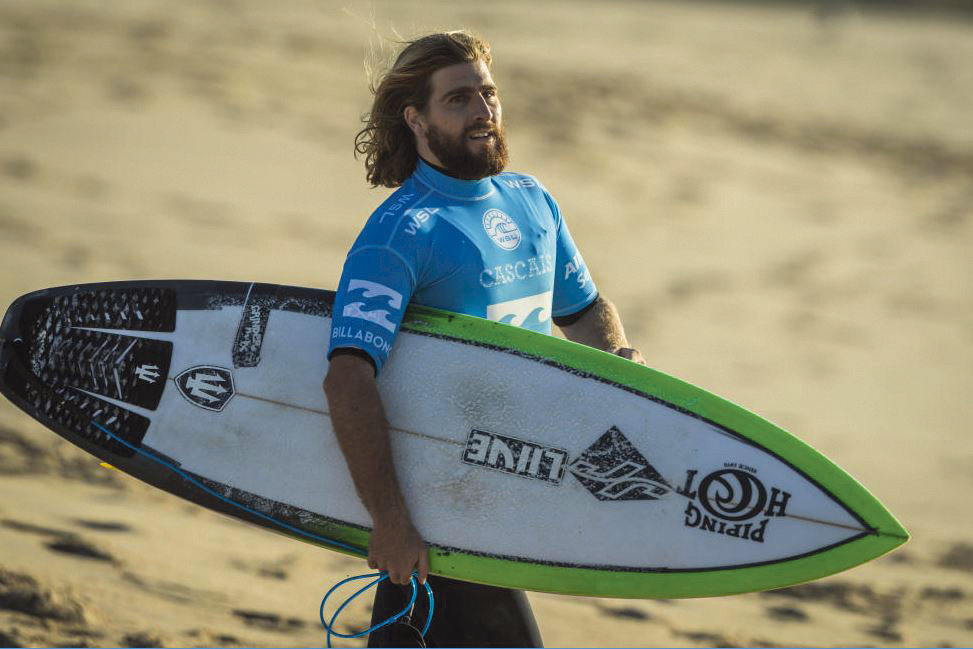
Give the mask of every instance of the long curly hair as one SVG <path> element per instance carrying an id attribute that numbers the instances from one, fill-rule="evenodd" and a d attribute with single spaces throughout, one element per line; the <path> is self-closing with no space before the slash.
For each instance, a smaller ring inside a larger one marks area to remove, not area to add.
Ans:
<path id="1" fill-rule="evenodd" d="M 374 96 L 371 110 L 361 119 L 365 125 L 355 136 L 355 153 L 365 157 L 366 177 L 372 186 L 398 187 L 415 171 L 418 157 L 415 137 L 404 119 L 404 109 L 410 105 L 421 111 L 426 110 L 431 92 L 431 77 L 438 70 L 449 65 L 482 61 L 492 69 L 491 49 L 487 42 L 467 30 L 432 33 L 407 42 L 391 67 L 369 88 Z"/>

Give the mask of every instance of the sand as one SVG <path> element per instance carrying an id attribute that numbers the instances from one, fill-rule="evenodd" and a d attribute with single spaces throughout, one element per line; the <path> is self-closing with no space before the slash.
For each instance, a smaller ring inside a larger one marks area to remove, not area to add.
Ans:
<path id="1" fill-rule="evenodd" d="M 387 189 L 369 189 L 350 145 L 369 101 L 363 59 L 378 34 L 471 26 L 492 40 L 512 151 L 511 169 L 536 174 L 556 195 L 602 291 L 618 304 L 631 339 L 653 366 L 712 390 L 773 420 L 827 454 L 873 491 L 913 533 L 913 542 L 894 554 L 823 581 L 770 593 L 681 601 L 606 600 L 530 594 L 549 646 L 779 646 L 824 645 L 937 646 L 973 644 L 973 445 L 969 433 L 973 329 L 973 23 L 968 14 L 867 11 L 842 3 L 531 2 L 525 3 L 206 2 L 5 0 L 0 6 L 0 306 L 27 291 L 60 284 L 142 278 L 215 278 L 335 287 L 346 248 Z M 365 570 L 362 562 L 295 542 L 191 506 L 99 465 L 3 401 L 0 405 L 0 645 L 315 646 L 324 641 L 316 620 L 319 597 L 336 580 Z M 369 614 L 363 602 L 348 613 L 347 626 L 362 625 Z"/>

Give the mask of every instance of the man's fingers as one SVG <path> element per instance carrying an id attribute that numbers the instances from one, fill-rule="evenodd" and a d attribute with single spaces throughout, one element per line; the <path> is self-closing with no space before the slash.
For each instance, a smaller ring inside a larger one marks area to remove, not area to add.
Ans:
<path id="1" fill-rule="evenodd" d="M 404 585 L 409 583 L 411 576 L 411 571 L 405 572 L 401 571 L 397 569 L 393 570 L 389 569 L 389 580 L 396 584 Z"/>
<path id="2" fill-rule="evenodd" d="M 428 548 L 409 521 L 404 524 L 399 523 L 386 527 L 377 525 L 370 540 L 367 561 L 369 566 L 387 573 L 388 581 L 398 585 L 409 584 L 414 570 L 420 581 L 425 581 L 428 571 Z"/>
<path id="3" fill-rule="evenodd" d="M 420 584 L 424 584 L 428 577 L 429 568 L 428 553 L 428 549 L 424 547 L 420 555 L 418 563 L 418 578 Z"/>
<path id="4" fill-rule="evenodd" d="M 615 354 L 632 361 L 642 365 L 646 365 L 644 358 L 638 350 L 633 348 L 623 348 L 616 349 Z"/>

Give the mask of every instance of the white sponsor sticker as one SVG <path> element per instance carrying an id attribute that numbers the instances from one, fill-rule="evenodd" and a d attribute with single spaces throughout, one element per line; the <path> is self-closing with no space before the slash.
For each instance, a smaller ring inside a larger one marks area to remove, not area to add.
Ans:
<path id="1" fill-rule="evenodd" d="M 539 323 L 543 323 L 550 319 L 551 315 L 553 292 L 549 291 L 538 294 L 495 304 L 487 305 L 487 319 L 517 326 L 523 326 L 530 318 L 532 314 L 536 314 L 536 319 Z"/>
<path id="2" fill-rule="evenodd" d="M 348 292 L 362 291 L 361 297 L 369 302 L 361 301 L 351 302 L 344 306 L 342 313 L 343 316 L 363 319 L 379 325 L 393 333 L 396 325 L 389 319 L 391 312 L 387 307 L 396 310 L 401 309 L 403 301 L 402 294 L 381 284 L 365 280 L 353 279 L 349 281 Z"/>

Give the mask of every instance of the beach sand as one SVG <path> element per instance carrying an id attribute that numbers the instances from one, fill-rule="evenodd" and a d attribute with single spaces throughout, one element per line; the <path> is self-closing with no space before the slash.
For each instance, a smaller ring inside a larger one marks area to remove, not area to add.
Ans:
<path id="1" fill-rule="evenodd" d="M 530 594 L 548 646 L 970 646 L 973 642 L 973 442 L 969 433 L 973 373 L 973 22 L 969 15 L 863 10 L 844 3 L 551 2 L 511 3 L 262 2 L 255 0 L 193 2 L 6 0 L 0 4 L 0 307 L 31 290 L 55 285 L 140 278 L 216 278 L 334 288 L 345 252 L 365 219 L 389 191 L 368 188 L 351 144 L 369 100 L 363 59 L 380 36 L 468 26 L 492 40 L 512 155 L 510 169 L 535 174 L 555 194 L 602 292 L 617 303 L 632 341 L 653 366 L 757 411 L 818 448 L 866 485 L 909 528 L 914 540 L 893 554 L 828 579 L 776 592 L 697 600 L 610 600 Z M 0 402 L 0 646 L 315 646 L 324 643 L 316 612 L 323 591 L 340 578 L 366 571 L 365 563 L 260 530 L 190 505 L 100 465 L 5 402 Z M 368 605 L 361 601 L 345 617 L 348 628 L 365 625 Z"/>

